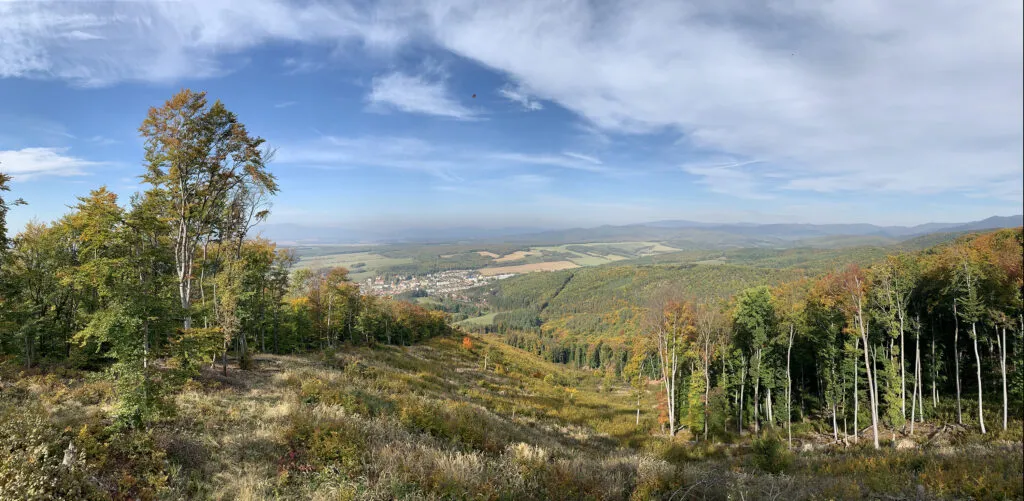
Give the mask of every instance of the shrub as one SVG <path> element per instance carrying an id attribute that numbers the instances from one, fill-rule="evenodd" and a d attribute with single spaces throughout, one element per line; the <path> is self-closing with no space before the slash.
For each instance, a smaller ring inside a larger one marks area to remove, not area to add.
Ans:
<path id="1" fill-rule="evenodd" d="M 753 460 L 756 467 L 766 472 L 775 474 L 784 472 L 789 468 L 792 462 L 792 454 L 785 448 L 785 444 L 777 437 L 773 435 L 768 435 L 753 440 L 752 445 Z"/>
<path id="2" fill-rule="evenodd" d="M 303 451 L 302 457 L 315 469 L 332 468 L 340 471 L 350 477 L 354 477 L 362 471 L 363 457 L 367 447 L 366 435 L 356 421 L 345 419 L 322 420 L 299 415 L 294 418 L 286 437 L 292 448 L 286 459 L 299 460 L 296 450 Z M 306 469 L 300 465 L 298 469 Z"/>
<path id="3" fill-rule="evenodd" d="M 70 441 L 46 421 L 41 412 L 34 409 L 0 407 L 0 499 L 100 499 L 100 495 L 85 481 L 84 470 L 85 462 L 80 454 L 68 465 L 62 465 L 66 448 Z"/>

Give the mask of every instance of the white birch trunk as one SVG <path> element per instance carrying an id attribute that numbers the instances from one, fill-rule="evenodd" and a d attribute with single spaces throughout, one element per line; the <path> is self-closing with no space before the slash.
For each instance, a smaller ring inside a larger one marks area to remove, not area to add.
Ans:
<path id="1" fill-rule="evenodd" d="M 973 346 L 976 357 L 976 361 L 978 388 L 978 402 L 979 422 L 982 435 L 986 433 L 983 411 L 983 395 L 982 376 L 980 355 L 978 349 L 978 337 L 976 329 L 976 323 L 972 322 L 972 328 Z"/>

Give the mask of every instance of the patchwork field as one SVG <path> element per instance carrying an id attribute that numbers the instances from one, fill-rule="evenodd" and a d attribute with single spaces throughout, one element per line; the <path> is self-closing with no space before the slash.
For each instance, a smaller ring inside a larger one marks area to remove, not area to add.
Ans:
<path id="1" fill-rule="evenodd" d="M 556 261 L 554 262 L 548 262 L 536 263 L 513 266 L 493 267 L 483 268 L 479 270 L 480 274 L 484 276 L 491 276 L 512 273 L 527 273 L 539 271 L 555 271 L 576 268 L 580 266 L 570 261 Z"/>
<path id="2" fill-rule="evenodd" d="M 507 255 L 499 257 L 495 257 L 494 262 L 500 263 L 518 261 L 530 256 L 540 255 L 540 252 L 531 250 L 532 251 L 517 251 Z M 487 254 L 481 252 L 480 255 L 487 255 L 493 253 L 485 253 Z"/>
<path id="3" fill-rule="evenodd" d="M 391 266 L 412 263 L 413 258 L 393 258 L 370 252 L 354 252 L 317 256 L 302 256 L 296 265 L 296 269 L 313 268 L 346 267 L 350 272 L 350 277 L 356 281 L 375 276 L 381 270 Z"/>

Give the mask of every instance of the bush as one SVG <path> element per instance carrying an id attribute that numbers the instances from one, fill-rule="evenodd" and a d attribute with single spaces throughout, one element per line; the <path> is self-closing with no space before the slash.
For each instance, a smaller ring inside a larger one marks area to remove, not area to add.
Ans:
<path id="1" fill-rule="evenodd" d="M 63 465 L 64 453 L 70 441 L 48 423 L 40 411 L 33 409 L 0 407 L 0 499 L 100 499 L 98 493 L 86 482 L 83 470 L 85 463 L 81 455 L 74 455 L 69 465 Z"/>
<path id="2" fill-rule="evenodd" d="M 768 435 L 753 440 L 752 445 L 753 460 L 756 467 L 766 472 L 774 474 L 781 473 L 787 470 L 792 465 L 792 454 L 786 448 L 784 442 L 774 435 Z"/>
<path id="3" fill-rule="evenodd" d="M 294 419 L 286 435 L 292 451 L 287 457 L 300 463 L 305 459 L 313 469 L 329 468 L 351 477 L 357 476 L 363 470 L 363 456 L 367 448 L 366 435 L 356 421 L 347 419 L 319 419 L 298 415 Z M 299 470 L 307 469 L 302 465 L 297 465 Z M 296 454 L 296 450 L 301 451 L 301 455 Z"/>

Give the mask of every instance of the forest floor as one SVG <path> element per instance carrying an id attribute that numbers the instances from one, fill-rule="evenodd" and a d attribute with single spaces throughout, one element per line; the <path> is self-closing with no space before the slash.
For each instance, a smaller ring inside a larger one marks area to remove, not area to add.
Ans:
<path id="1" fill-rule="evenodd" d="M 673 442 L 657 433 L 655 386 L 642 403 L 640 425 L 636 426 L 636 403 L 623 382 L 606 389 L 600 373 L 568 369 L 483 336 L 473 338 L 470 350 L 457 339 L 436 339 L 414 347 L 346 348 L 319 356 L 257 356 L 252 371 L 230 366 L 227 377 L 210 368 L 171 397 L 174 407 L 145 431 L 114 430 L 110 425 L 115 404 L 111 382 L 100 374 L 60 368 L 26 371 L 0 360 L 0 499 L 573 499 L 1020 499 L 1024 497 L 1021 423 L 983 435 L 966 426 L 919 424 L 914 437 L 882 433 L 883 450 L 874 451 L 866 434 L 855 443 L 833 443 L 831 431 L 804 422 L 795 426 L 793 451 L 777 438 L 723 437 L 727 443 L 694 442 L 685 432 Z M 767 430 L 767 436 L 784 436 L 779 428 Z"/>

